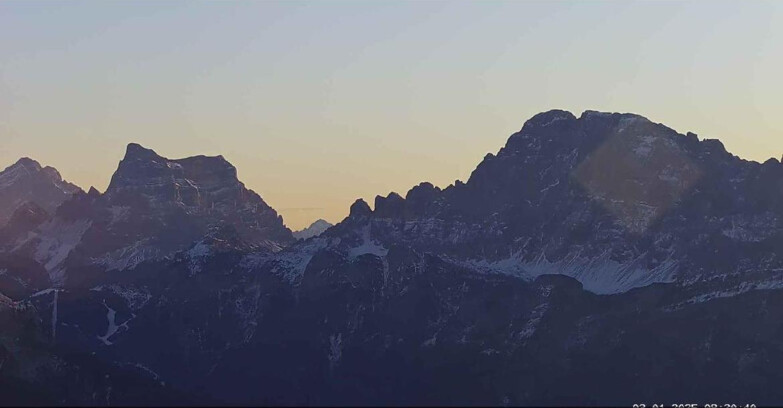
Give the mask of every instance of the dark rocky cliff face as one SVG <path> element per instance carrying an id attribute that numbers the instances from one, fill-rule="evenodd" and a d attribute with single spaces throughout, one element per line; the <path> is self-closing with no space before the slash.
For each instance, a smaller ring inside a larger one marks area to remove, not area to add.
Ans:
<path id="1" fill-rule="evenodd" d="M 111 206 L 121 207 L 126 206 L 139 210 L 139 216 L 173 213 L 185 214 L 195 220 L 202 221 L 208 227 L 229 225 L 236 229 L 242 238 L 251 242 L 270 241 L 285 245 L 294 241 L 291 232 L 283 224 L 282 219 L 259 195 L 248 189 L 238 180 L 236 168 L 220 156 L 215 157 L 199 156 L 176 160 L 166 159 L 136 144 L 129 144 L 126 153 L 111 181 L 104 198 Z"/>
<path id="2" fill-rule="evenodd" d="M 357 199 L 345 220 L 318 236 L 290 244 L 285 235 L 274 250 L 252 238 L 267 230 L 247 227 L 248 208 L 260 204 L 235 184 L 235 170 L 218 158 L 172 161 L 132 145 L 106 194 L 79 194 L 57 209 L 58 226 L 88 218 L 92 222 L 65 264 L 69 278 L 61 290 L 22 291 L 4 299 L 0 315 L 19 327 L 31 327 L 38 343 L 19 336 L 2 337 L 5 353 L 19 365 L 30 361 L 24 347 L 46 354 L 40 361 L 68 361 L 34 377 L 0 369 L 0 384 L 23 384 L 15 396 L 30 399 L 29 389 L 54 389 L 57 402 L 82 403 L 99 394 L 101 403 L 133 403 L 131 395 L 146 394 L 153 403 L 192 402 L 235 404 L 390 405 L 629 405 L 640 402 L 717 401 L 780 404 L 783 356 L 783 268 L 780 264 L 783 166 L 773 160 L 761 164 L 732 157 L 719 142 L 681 134 L 637 115 L 585 112 L 578 118 L 566 111 L 550 111 L 532 117 L 496 155 L 489 154 L 466 181 L 442 189 L 423 182 L 406 193 L 376 198 L 374 208 Z M 124 236 L 153 237 L 149 248 L 159 248 L 157 224 L 189 232 L 163 256 L 144 256 L 130 268 L 110 268 L 87 253 L 107 253 Z M 66 390 L 62 385 L 74 366 L 83 372 Z M 40 262 L 29 261 L 46 271 L 46 257 Z M 110 372 L 110 380 L 90 381 Z"/>
<path id="3" fill-rule="evenodd" d="M 780 223 L 783 207 L 783 165 L 773 159 L 763 164 L 742 160 L 726 152 L 717 140 L 701 140 L 692 134 L 683 135 L 637 115 L 585 112 L 579 119 L 564 111 L 551 111 L 536 115 L 495 155 L 488 154 L 465 183 L 458 183 L 441 190 L 425 182 L 409 191 L 404 199 L 395 193 L 375 199 L 375 208 L 364 221 L 380 243 L 401 242 L 486 269 L 533 278 L 543 273 L 563 273 L 576 278 L 595 293 L 612 293 L 656 282 L 689 279 L 716 274 L 779 270 L 783 246 Z M 602 264 L 601 274 L 584 275 Z"/>
<path id="4" fill-rule="evenodd" d="M 129 270 L 144 262 L 163 259 L 187 248 L 202 238 L 223 229 L 231 229 L 238 240 L 259 250 L 273 252 L 294 241 L 291 231 L 283 225 L 282 218 L 255 193 L 244 186 L 237 178 L 236 169 L 222 157 L 200 156 L 171 161 L 136 144 L 130 144 L 105 194 L 92 189 L 87 193 L 80 192 L 57 208 L 50 219 L 29 231 L 0 231 L 9 251 L 32 259 L 44 266 L 55 285 L 62 286 L 69 281 L 76 286 L 100 281 L 104 272 Z"/>

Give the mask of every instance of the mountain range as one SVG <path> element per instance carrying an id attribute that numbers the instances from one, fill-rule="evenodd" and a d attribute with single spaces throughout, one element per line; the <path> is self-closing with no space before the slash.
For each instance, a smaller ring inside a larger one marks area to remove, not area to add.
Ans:
<path id="1" fill-rule="evenodd" d="M 237 179 L 236 169 L 222 157 L 197 156 L 173 161 L 132 143 L 105 192 L 84 191 L 62 180 L 57 171 L 24 158 L 0 174 L 0 392 L 12 403 L 34 404 L 444 405 L 630 405 L 637 403 L 700 401 L 766 404 L 782 403 L 783 318 L 783 164 L 773 158 L 761 164 L 730 155 L 719 141 L 679 132 L 635 114 L 551 110 L 530 118 L 496 154 L 487 154 L 466 181 L 440 188 L 424 181 L 403 195 L 393 192 L 375 197 L 373 208 L 361 198 L 351 205 L 349 215 L 335 226 L 319 223 L 293 234 L 275 211 Z"/>

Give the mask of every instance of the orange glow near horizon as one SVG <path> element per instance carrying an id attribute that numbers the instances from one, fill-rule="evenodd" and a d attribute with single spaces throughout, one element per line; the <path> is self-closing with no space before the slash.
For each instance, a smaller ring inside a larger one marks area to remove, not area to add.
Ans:
<path id="1" fill-rule="evenodd" d="M 701 138 L 719 138 L 731 153 L 756 162 L 783 156 L 783 121 L 780 116 L 783 87 L 783 2 L 496 2 L 327 3 L 223 2 L 93 2 L 62 4 L 57 2 L 2 2 L 0 10 L 0 169 L 25 155 L 58 169 L 65 178 L 85 188 L 105 189 L 129 142 L 137 142 L 171 159 L 200 154 L 222 155 L 238 168 L 239 179 L 282 214 L 288 227 L 299 230 L 319 218 L 339 223 L 356 197 L 369 201 L 395 190 L 402 195 L 423 180 L 442 187 L 467 177 L 487 152 L 495 153 L 533 114 L 555 108 L 569 110 L 578 116 L 585 110 L 637 113 L 681 132 L 694 131 Z"/>

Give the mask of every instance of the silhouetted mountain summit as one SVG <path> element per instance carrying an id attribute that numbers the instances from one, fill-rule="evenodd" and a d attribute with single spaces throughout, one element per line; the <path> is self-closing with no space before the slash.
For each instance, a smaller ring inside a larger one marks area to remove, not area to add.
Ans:
<path id="1" fill-rule="evenodd" d="M 49 167 L 43 167 L 35 160 L 26 157 L 20 159 L 14 164 L 0 172 L 0 226 L 4 225 L 18 207 L 28 202 L 34 203 L 49 213 L 53 213 L 58 206 L 73 194 L 82 189 L 64 180 L 56 169 Z"/>
<path id="2" fill-rule="evenodd" d="M 12 242 L 15 254 L 25 254 L 45 266 L 53 282 L 61 285 L 68 279 L 99 279 L 102 270 L 119 271 L 133 268 L 143 262 L 164 258 L 186 248 L 215 228 L 230 226 L 244 244 L 274 252 L 295 239 L 285 226 L 281 217 L 254 192 L 246 188 L 237 178 L 236 169 L 222 157 L 198 156 L 175 160 L 165 158 L 137 144 L 130 143 L 104 195 L 91 188 L 88 193 L 79 192 L 59 206 L 51 219 L 29 233 L 5 237 L 6 242 Z"/>
<path id="3" fill-rule="evenodd" d="M 569 112 L 554 110 L 533 116 L 496 155 L 488 154 L 465 183 L 458 182 L 442 190 L 426 182 L 412 188 L 403 199 L 397 192 L 376 198 L 373 212 L 368 207 L 355 211 L 370 216 L 368 223 L 375 239 L 386 244 L 404 243 L 492 270 L 533 278 L 543 273 L 561 273 L 578 278 L 590 290 L 606 293 L 692 276 L 756 268 L 745 266 L 764 261 L 782 267 L 779 250 L 768 245 L 780 238 L 783 195 L 783 165 L 772 159 L 764 164 L 743 160 L 726 152 L 719 140 L 699 140 L 695 133 L 682 134 L 638 115 L 586 111 L 578 118 Z M 717 246 L 725 249 L 718 255 L 704 256 Z M 595 261 L 604 266 L 600 274 L 592 272 Z M 747 252 L 748 246 L 759 245 L 759 251 Z"/>
<path id="4" fill-rule="evenodd" d="M 309 226 L 299 231 L 293 233 L 294 237 L 298 239 L 306 239 L 315 236 L 319 235 L 334 225 L 322 219 L 318 219 Z"/>
<path id="5" fill-rule="evenodd" d="M 251 241 L 270 240 L 284 244 L 292 242 L 293 238 L 290 231 L 282 224 L 282 218 L 255 193 L 238 180 L 236 168 L 221 156 L 197 156 L 174 160 L 165 158 L 137 144 L 130 143 L 124 156 L 105 193 L 107 201 L 120 205 L 142 201 L 156 210 L 164 211 L 176 208 L 194 216 L 206 217 L 212 225 L 227 224 L 236 228 L 240 235 Z"/>

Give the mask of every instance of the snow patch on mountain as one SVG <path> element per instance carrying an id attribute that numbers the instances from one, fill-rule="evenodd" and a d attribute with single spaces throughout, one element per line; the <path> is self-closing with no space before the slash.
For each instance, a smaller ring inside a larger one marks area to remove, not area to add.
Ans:
<path id="1" fill-rule="evenodd" d="M 106 267 L 107 271 L 115 270 L 120 271 L 132 269 L 141 263 L 148 260 L 157 258 L 162 255 L 159 249 L 147 244 L 148 239 L 137 241 L 130 246 L 124 247 L 108 253 L 100 257 L 94 258 L 92 263 Z"/>
<path id="2" fill-rule="evenodd" d="M 358 245 L 349 249 L 348 253 L 349 259 L 354 259 L 359 256 L 367 254 L 372 254 L 382 258 L 388 254 L 388 249 L 378 243 L 372 238 L 369 224 L 363 227 L 361 234 L 361 244 Z"/>
<path id="3" fill-rule="evenodd" d="M 108 325 L 106 335 L 97 337 L 106 345 L 111 345 L 114 344 L 107 339 L 115 334 L 119 328 L 115 321 L 116 315 L 116 311 L 110 307 L 106 306 L 104 302 L 104 306 L 108 309 L 107 315 Z"/>
<path id="4" fill-rule="evenodd" d="M 57 290 L 54 288 L 49 288 L 37 292 L 31 295 L 30 294 L 30 298 L 33 298 L 49 294 Z"/>
<path id="5" fill-rule="evenodd" d="M 607 252 L 600 256 L 592 258 L 586 258 L 577 253 L 565 257 L 556 261 L 550 261 L 543 252 L 531 261 L 525 261 L 519 253 L 506 258 L 494 261 L 480 260 L 469 260 L 461 263 L 464 265 L 480 271 L 512 275 L 530 281 L 542 275 L 558 274 L 571 277 L 581 282 L 585 290 L 601 295 L 623 293 L 635 288 L 643 287 L 656 283 L 672 283 L 678 268 L 678 263 L 671 259 L 667 259 L 651 269 L 646 268 L 641 265 L 642 256 L 627 262 L 619 262 L 611 259 Z"/>
<path id="6" fill-rule="evenodd" d="M 732 287 L 706 292 L 690 298 L 684 301 L 665 308 L 666 311 L 673 311 L 678 310 L 685 306 L 706 302 L 718 299 L 738 296 L 756 290 L 772 290 L 783 289 L 783 276 L 779 276 L 775 278 L 758 281 L 746 281 Z"/>
<path id="7" fill-rule="evenodd" d="M 60 220 L 53 220 L 43 225 L 38 236 L 39 240 L 35 248 L 34 259 L 41 264 L 42 264 L 50 276 L 51 281 L 56 284 L 62 284 L 64 277 L 64 270 L 61 266 L 71 252 L 81 241 L 82 237 L 92 224 L 90 220 L 80 220 L 73 222 L 68 222 Z"/>
<path id="8" fill-rule="evenodd" d="M 107 317 L 108 325 L 106 334 L 103 336 L 97 336 L 98 339 L 108 346 L 114 344 L 109 339 L 113 336 L 118 333 L 120 329 L 130 330 L 129 329 L 128 323 L 136 316 L 134 315 L 123 323 L 118 325 L 116 323 L 116 310 L 110 307 L 104 302 L 103 304 L 107 310 Z"/>
<path id="9" fill-rule="evenodd" d="M 303 275 L 306 268 L 313 256 L 319 251 L 328 247 L 339 243 L 339 239 L 334 239 L 318 237 L 313 239 L 308 240 L 303 243 L 277 253 L 273 260 L 275 263 L 271 270 L 274 273 L 282 275 L 287 281 L 292 282 Z"/>
<path id="10" fill-rule="evenodd" d="M 136 311 L 144 307 L 151 298 L 151 294 L 145 289 L 128 286 L 124 286 L 116 284 L 112 284 L 110 285 L 101 285 L 91 288 L 90 291 L 101 292 L 107 292 L 112 293 L 120 297 L 124 300 L 127 307 L 134 311 Z"/>
<path id="11" fill-rule="evenodd" d="M 545 302 L 539 305 L 532 310 L 530 317 L 521 331 L 517 333 L 517 337 L 522 340 L 532 337 L 535 333 L 543 317 L 549 309 L 549 304 Z"/>

